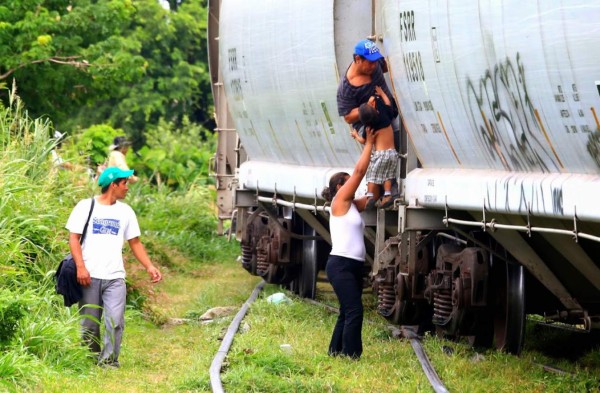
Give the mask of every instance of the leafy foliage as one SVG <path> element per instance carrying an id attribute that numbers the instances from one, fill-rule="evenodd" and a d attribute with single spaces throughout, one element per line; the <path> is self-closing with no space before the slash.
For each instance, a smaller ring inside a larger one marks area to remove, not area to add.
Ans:
<path id="1" fill-rule="evenodd" d="M 24 296 L 13 292 L 5 288 L 0 288 L 0 347 L 7 345 L 14 335 L 18 327 L 18 323 L 26 314 L 27 306 L 27 302 Z"/>
<path id="2" fill-rule="evenodd" d="M 85 156 L 89 160 L 89 165 L 93 168 L 101 164 L 106 160 L 109 146 L 115 137 L 123 134 L 122 130 L 115 129 L 108 125 L 94 125 L 84 131 L 79 138 L 75 146 L 77 150 L 78 154 Z"/>
<path id="3" fill-rule="evenodd" d="M 121 49 L 131 47 L 125 35 L 120 35 L 129 25 L 135 11 L 133 1 L 111 0 L 100 1 L 82 0 L 73 5 L 70 1 L 58 0 L 36 1 L 27 0 L 14 3 L 10 10 L 5 6 L 0 9 L 3 22 L 0 31 L 0 79 L 15 78 L 20 88 L 21 95 L 29 105 L 35 115 L 50 114 L 59 121 L 67 118 L 75 107 L 91 103 L 99 96 L 108 95 L 115 86 L 142 74 L 143 59 L 134 52 Z"/>
<path id="4" fill-rule="evenodd" d="M 210 77 L 207 70 L 206 29 L 207 12 L 205 0 L 172 1 L 170 10 L 165 10 L 157 0 L 84 0 L 73 2 L 66 0 L 19 0 L 10 7 L 0 6 L 0 82 L 14 78 L 19 86 L 21 96 L 28 104 L 34 116 L 50 115 L 59 128 L 72 134 L 96 124 L 108 124 L 115 128 L 122 128 L 138 148 L 144 144 L 144 133 L 158 124 L 161 117 L 181 127 L 186 115 L 193 123 L 204 124 L 212 122 Z"/>
<path id="5" fill-rule="evenodd" d="M 0 348 L 0 391 L 33 391 L 50 375 L 74 373 L 79 378 L 93 372 L 94 361 L 86 347 L 80 344 L 79 317 L 75 307 L 66 308 L 54 289 L 53 270 L 68 249 L 65 225 L 70 211 L 77 201 L 99 190 L 86 171 L 73 166 L 73 170 L 65 170 L 54 165 L 50 152 L 59 149 L 59 141 L 50 137 L 55 129 L 48 118 L 31 119 L 13 87 L 6 106 L 0 105 Z M 160 255 L 159 263 L 166 273 L 170 267 L 180 270 L 174 255 L 195 255 L 203 262 L 220 261 L 224 254 L 232 256 L 238 251 L 234 246 L 214 237 L 216 218 L 212 202 L 214 195 L 200 174 L 206 173 L 211 137 L 204 135 L 201 127 L 188 122 L 188 132 L 183 140 L 178 140 L 174 124 L 163 123 L 154 136 L 152 150 L 165 150 L 165 161 L 184 172 L 166 170 L 164 177 L 170 183 L 173 178 L 178 189 L 173 191 L 171 187 L 156 187 L 149 182 L 141 181 L 132 186 L 127 200 L 137 212 L 144 234 L 144 242 L 152 259 L 156 261 L 158 251 Z M 104 154 L 113 137 L 122 132 L 107 125 L 98 125 L 83 132 L 82 137 L 69 137 L 59 151 L 67 153 L 74 149 L 81 156 L 96 152 Z M 139 302 L 128 301 L 128 306 L 153 310 L 150 314 L 144 313 L 152 322 L 162 323 L 165 319 L 158 308 Z M 150 291 L 138 282 L 128 282 L 136 296 L 151 298 Z M 82 158 L 73 157 L 73 164 L 81 164 Z"/>
<path id="6" fill-rule="evenodd" d="M 157 184 L 164 184 L 174 188 L 192 184 L 206 184 L 213 180 L 208 178 L 209 163 L 216 145 L 216 139 L 215 135 L 207 133 L 203 128 L 195 124 L 190 123 L 188 119 L 184 117 L 181 130 L 177 132 L 175 123 L 159 122 L 157 128 L 151 130 L 146 134 L 147 142 L 145 146 L 139 150 L 137 155 L 131 157 L 132 167 L 136 169 L 137 173 L 154 180 Z"/>

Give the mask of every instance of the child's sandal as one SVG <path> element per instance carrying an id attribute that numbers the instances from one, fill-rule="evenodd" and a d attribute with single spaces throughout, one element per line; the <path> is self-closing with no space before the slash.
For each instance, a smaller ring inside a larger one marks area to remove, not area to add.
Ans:
<path id="1" fill-rule="evenodd" d="M 384 209 L 389 207 L 393 205 L 394 201 L 394 197 L 391 195 L 385 195 L 381 200 L 379 204 L 379 208 Z"/>

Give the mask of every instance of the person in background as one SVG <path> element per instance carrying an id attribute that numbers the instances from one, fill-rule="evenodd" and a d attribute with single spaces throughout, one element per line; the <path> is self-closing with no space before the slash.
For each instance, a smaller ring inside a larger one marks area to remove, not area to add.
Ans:
<path id="1" fill-rule="evenodd" d="M 151 282 L 156 283 L 162 279 L 161 273 L 152 263 L 140 239 L 140 228 L 134 211 L 130 206 L 120 201 L 126 197 L 128 190 L 128 180 L 133 174 L 133 170 L 123 170 L 117 167 L 108 167 L 99 175 L 98 184 L 101 188 L 101 195 L 96 197 L 83 245 L 79 243 L 91 205 L 91 199 L 86 199 L 79 202 L 70 214 L 66 227 L 70 231 L 69 242 L 70 250 L 76 265 L 77 281 L 82 287 L 83 298 L 79 301 L 83 339 L 92 352 L 99 353 L 98 364 L 104 366 L 119 367 L 118 360 L 125 321 L 124 317 L 126 298 L 125 270 L 122 253 L 124 241 L 127 240 L 135 257 L 145 268 L 150 276 Z M 100 322 L 104 313 L 105 332 L 102 351 L 100 347 Z"/>
<path id="2" fill-rule="evenodd" d="M 56 146 L 50 152 L 53 164 L 55 168 L 71 170 L 73 169 L 73 164 L 64 160 L 60 155 L 57 150 L 61 148 L 66 133 L 62 133 L 56 129 L 53 136 L 56 141 Z"/>
<path id="3" fill-rule="evenodd" d="M 367 204 L 367 208 L 371 208 L 374 206 L 381 208 L 386 208 L 392 205 L 396 196 L 392 195 L 392 184 L 397 175 L 398 161 L 399 157 L 394 145 L 394 136 L 392 127 L 393 111 L 390 100 L 380 87 L 376 85 L 376 94 L 370 98 L 368 102 L 362 104 L 359 108 L 359 118 L 366 128 L 372 128 L 377 137 L 374 146 L 369 167 L 366 176 L 368 190 L 367 195 L 368 199 Z M 353 138 L 364 145 L 365 140 L 354 128 L 351 133 Z M 381 185 L 383 185 L 384 194 L 380 201 L 379 199 Z"/>
<path id="4" fill-rule="evenodd" d="M 117 167 L 123 170 L 129 170 L 126 160 L 126 155 L 132 142 L 127 141 L 126 136 L 119 136 L 114 138 L 113 143 L 109 148 L 110 152 L 106 166 L 109 167 Z M 138 176 L 132 175 L 128 180 L 129 183 L 132 184 L 138 181 Z"/>
<path id="5" fill-rule="evenodd" d="M 358 360 L 363 352 L 362 339 L 363 306 L 362 302 L 363 270 L 366 252 L 363 233 L 364 225 L 360 212 L 364 210 L 366 205 L 366 196 L 355 200 L 355 194 L 369 166 L 370 155 L 375 139 L 372 129 L 367 129 L 365 146 L 356 164 L 352 175 L 342 172 L 334 174 L 329 181 L 329 186 L 323 189 L 322 196 L 331 203 L 329 223 L 332 243 L 332 248 L 326 266 L 327 277 L 333 287 L 340 304 L 340 310 L 332 336 L 328 351 L 329 356 L 343 355 Z"/>

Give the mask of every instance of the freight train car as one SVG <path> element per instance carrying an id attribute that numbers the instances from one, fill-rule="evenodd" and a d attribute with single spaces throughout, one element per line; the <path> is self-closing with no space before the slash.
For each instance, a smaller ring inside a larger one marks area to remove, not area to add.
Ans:
<path id="1" fill-rule="evenodd" d="M 338 83 L 352 60 L 354 43 L 366 37 L 377 42 L 388 63 L 387 81 L 399 105 L 402 123 L 398 183 L 400 194 L 392 209 L 363 212 L 366 225 L 364 236 L 368 251 L 365 276 L 378 299 L 378 313 L 396 324 L 432 324 L 438 333 L 451 337 L 467 337 L 473 344 L 498 347 L 517 354 L 522 347 L 526 314 L 536 314 L 553 323 L 565 323 L 586 331 L 600 328 L 600 124 L 599 3 L 585 0 L 564 2 L 470 1 L 262 0 L 214 0 L 209 2 L 209 57 L 219 144 L 215 162 L 220 220 L 233 219 L 236 238 L 240 241 L 243 268 L 269 282 L 286 285 L 301 296 L 314 297 L 317 272 L 325 266 L 329 246 L 328 209 L 319 194 L 333 172 L 351 171 L 362 148 L 349 135 L 350 128 L 337 113 L 336 94 Z"/>

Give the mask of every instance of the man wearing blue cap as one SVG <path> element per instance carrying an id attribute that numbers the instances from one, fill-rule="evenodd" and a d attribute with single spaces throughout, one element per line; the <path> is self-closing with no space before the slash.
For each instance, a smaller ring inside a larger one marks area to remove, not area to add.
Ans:
<path id="1" fill-rule="evenodd" d="M 141 232 L 135 213 L 131 207 L 120 201 L 126 197 L 128 190 L 128 178 L 133 175 L 134 170 L 123 170 L 117 167 L 107 167 L 99 177 L 98 184 L 102 189 L 100 196 L 80 201 L 72 211 L 65 228 L 70 231 L 69 245 L 77 270 L 77 281 L 82 287 L 83 296 L 79 303 L 81 309 L 83 338 L 93 352 L 99 353 L 98 364 L 104 366 L 119 367 L 118 359 L 124 326 L 124 317 L 126 297 L 125 274 L 122 252 L 124 241 L 127 240 L 135 257 L 146 269 L 153 283 L 159 282 L 162 278 L 160 271 L 153 265 L 139 237 Z M 105 332 L 102 350 L 100 344 L 100 322 L 104 313 Z M 79 244 L 83 234 L 84 242 Z"/>
<path id="2" fill-rule="evenodd" d="M 361 104 L 368 103 L 372 97 L 385 96 L 390 99 L 392 111 L 392 120 L 398 116 L 398 108 L 388 87 L 383 74 L 387 70 L 385 60 L 375 43 L 367 39 L 358 42 L 355 46 L 353 57 L 353 61 L 348 68 L 338 87 L 337 96 L 338 112 L 348 124 L 352 125 L 353 129 L 349 134 L 354 138 L 364 130 L 364 125 L 360 122 L 359 111 Z M 390 143 L 397 151 L 399 147 L 398 133 L 391 127 L 384 133 L 379 131 L 375 143 L 375 150 L 387 151 Z M 381 193 L 381 187 L 376 186 L 373 176 L 375 167 L 369 166 L 370 171 L 367 176 L 367 182 L 371 183 L 366 195 L 368 197 L 367 208 L 373 208 Z M 390 155 L 391 159 L 397 160 L 397 155 Z M 382 90 L 383 94 L 379 94 Z"/>
<path id="3" fill-rule="evenodd" d="M 375 43 L 366 39 L 360 41 L 356 44 L 353 56 L 353 61 L 348 68 L 338 87 L 337 96 L 338 112 L 348 124 L 352 124 L 353 128 L 359 131 L 362 125 L 359 119 L 359 108 L 362 103 L 368 102 L 370 97 L 376 94 L 375 87 L 380 86 L 388 97 L 393 97 L 388 87 L 383 75 L 385 66 L 385 60 Z"/>

